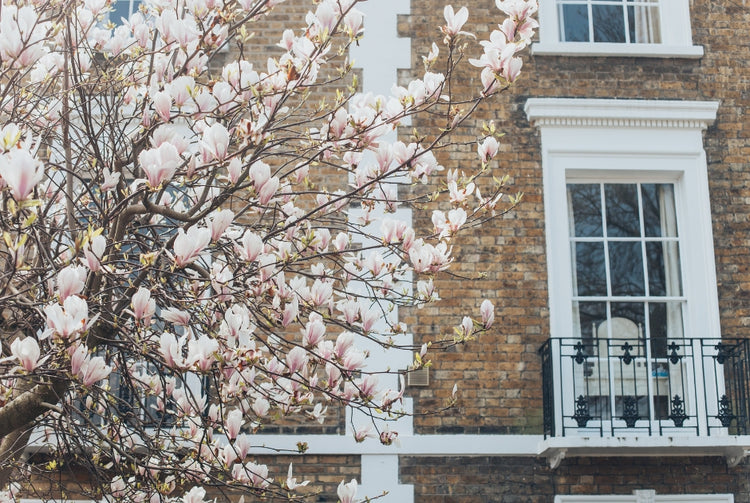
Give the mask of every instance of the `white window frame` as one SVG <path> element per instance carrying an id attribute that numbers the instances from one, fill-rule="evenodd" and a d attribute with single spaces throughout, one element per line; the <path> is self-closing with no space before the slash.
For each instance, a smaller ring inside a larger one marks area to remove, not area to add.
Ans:
<path id="1" fill-rule="evenodd" d="M 653 490 L 635 490 L 632 495 L 559 495 L 555 496 L 554 503 L 734 503 L 734 496 L 731 494 L 707 494 L 659 495 Z"/>
<path id="2" fill-rule="evenodd" d="M 684 313 L 684 333 L 686 338 L 720 338 L 720 328 L 706 157 L 703 147 L 702 131 L 715 120 L 718 102 L 530 98 L 525 105 L 528 120 L 540 128 L 541 136 L 551 338 L 574 338 L 572 266 L 568 218 L 567 183 L 572 180 L 576 182 L 651 182 L 674 183 L 678 225 L 690 222 L 690 232 L 680 231 L 683 290 L 688 306 Z M 563 425 L 561 398 L 555 394 L 556 429 Z M 707 435 L 707 424 L 698 424 L 699 436 Z M 555 383 L 558 390 L 565 383 Z M 559 356 L 552 355 L 554 361 L 559 361 Z M 563 434 L 557 430 L 552 436 Z"/>
<path id="3" fill-rule="evenodd" d="M 561 41 L 558 0 L 539 0 L 540 40 L 532 45 L 532 55 L 601 56 L 631 56 L 665 58 L 699 58 L 703 56 L 703 47 L 693 45 L 691 29 L 689 0 L 661 0 L 659 4 L 661 43 L 615 43 L 593 42 L 567 42 Z"/>

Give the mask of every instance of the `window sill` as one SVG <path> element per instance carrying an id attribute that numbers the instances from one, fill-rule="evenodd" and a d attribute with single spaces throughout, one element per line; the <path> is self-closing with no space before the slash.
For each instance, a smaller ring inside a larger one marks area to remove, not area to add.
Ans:
<path id="1" fill-rule="evenodd" d="M 703 47 L 699 45 L 691 45 L 681 46 L 657 44 L 629 44 L 574 42 L 554 43 L 535 42 L 531 48 L 532 55 L 539 56 L 558 56 L 591 57 L 603 56 L 608 57 L 637 57 L 660 58 L 675 58 L 698 59 L 704 55 Z"/>
<path id="2" fill-rule="evenodd" d="M 660 457 L 667 456 L 724 456 L 729 467 L 737 466 L 750 452 L 750 436 L 741 435 L 711 436 L 649 436 L 617 437 L 550 437 L 541 442 L 538 449 L 540 457 L 546 457 L 552 469 L 556 468 L 565 457 L 614 456 Z"/>

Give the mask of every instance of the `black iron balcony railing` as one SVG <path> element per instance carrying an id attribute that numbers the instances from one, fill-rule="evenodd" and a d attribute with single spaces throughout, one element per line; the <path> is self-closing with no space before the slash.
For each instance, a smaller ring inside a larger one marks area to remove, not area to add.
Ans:
<path id="1" fill-rule="evenodd" d="M 682 435 L 746 435 L 750 424 L 750 366 L 748 360 L 750 341 L 738 339 L 677 339 L 673 340 L 595 339 L 552 338 L 539 349 L 542 358 L 544 431 L 545 437 L 573 436 Z"/>

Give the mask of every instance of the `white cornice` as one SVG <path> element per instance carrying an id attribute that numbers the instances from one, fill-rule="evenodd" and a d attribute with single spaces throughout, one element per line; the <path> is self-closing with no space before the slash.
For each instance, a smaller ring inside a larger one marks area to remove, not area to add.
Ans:
<path id="1" fill-rule="evenodd" d="M 717 101 L 630 100 L 606 99 L 538 98 L 529 98 L 524 107 L 528 120 L 537 127 L 612 127 L 705 129 L 715 121 L 719 103 Z"/>

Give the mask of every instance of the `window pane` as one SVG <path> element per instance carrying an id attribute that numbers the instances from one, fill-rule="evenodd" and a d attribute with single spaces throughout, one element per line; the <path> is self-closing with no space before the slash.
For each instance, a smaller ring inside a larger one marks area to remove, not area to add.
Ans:
<path id="1" fill-rule="evenodd" d="M 613 302 L 611 305 L 611 331 L 612 345 L 616 346 L 616 350 L 621 353 L 624 353 L 623 345 L 626 343 L 633 347 L 629 351 L 632 357 L 641 356 L 645 356 L 645 348 L 643 345 L 644 337 L 645 307 L 645 303 L 637 303 Z"/>
<path id="2" fill-rule="evenodd" d="M 607 217 L 607 234 L 611 237 L 641 237 L 638 205 L 637 189 L 635 184 L 607 184 L 604 186 Z"/>
<path id="3" fill-rule="evenodd" d="M 671 302 L 669 303 L 649 303 L 649 332 L 651 343 L 652 356 L 656 358 L 663 358 L 667 356 L 667 346 L 672 341 L 678 341 L 683 338 L 682 315 L 682 305 L 678 302 Z"/>
<path id="4" fill-rule="evenodd" d="M 109 15 L 111 21 L 116 24 L 120 24 L 122 21 L 122 19 L 128 20 L 130 16 L 131 12 L 130 8 L 131 8 L 130 0 L 117 0 L 112 3 L 112 10 Z"/>
<path id="5" fill-rule="evenodd" d="M 617 296 L 640 296 L 645 294 L 642 253 L 641 242 L 609 242 L 610 275 L 612 295 Z"/>
<path id="6" fill-rule="evenodd" d="M 583 296 L 607 296 L 605 264 L 604 245 L 602 242 L 594 243 L 590 242 L 579 242 L 574 243 L 575 249 L 575 276 L 574 295 Z"/>
<path id="7" fill-rule="evenodd" d="M 573 305 L 574 323 L 577 323 L 574 333 L 578 335 L 585 343 L 595 345 L 594 341 L 597 331 L 597 327 L 607 319 L 606 302 L 586 302 L 574 301 Z M 593 354 L 590 350 L 589 354 Z"/>
<path id="8" fill-rule="evenodd" d="M 672 184 L 642 184 L 642 194 L 645 234 L 648 237 L 677 237 L 677 228 L 674 203 L 674 192 Z"/>
<path id="9" fill-rule="evenodd" d="M 569 207 L 572 213 L 570 217 L 572 221 L 571 230 L 572 235 L 578 237 L 603 237 L 600 185 L 596 184 L 568 184 L 568 189 Z"/>
<path id="10" fill-rule="evenodd" d="M 564 4 L 560 6 L 561 12 L 561 27 L 560 31 L 564 41 L 573 42 L 586 42 L 590 41 L 588 16 L 588 10 L 586 5 L 576 5 Z"/>
<path id="11" fill-rule="evenodd" d="M 646 243 L 646 251 L 648 267 L 649 289 L 649 295 L 654 296 L 678 296 L 682 295 L 681 288 L 680 267 L 677 242 L 670 241 L 668 242 L 652 242 Z"/>
<path id="12" fill-rule="evenodd" d="M 594 32 L 594 41 L 599 42 L 626 43 L 623 7 L 618 5 L 592 5 L 592 12 Z"/>
<path id="13" fill-rule="evenodd" d="M 628 15 L 628 22 L 630 34 L 630 41 L 636 43 L 661 43 L 661 36 L 660 21 L 658 5 L 658 0 L 628 0 L 629 6 L 627 7 Z"/>

